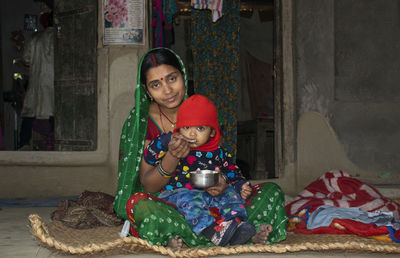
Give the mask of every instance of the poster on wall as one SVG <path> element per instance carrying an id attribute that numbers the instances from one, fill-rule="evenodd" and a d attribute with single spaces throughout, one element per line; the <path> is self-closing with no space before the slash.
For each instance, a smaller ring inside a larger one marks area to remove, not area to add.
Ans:
<path id="1" fill-rule="evenodd" d="M 145 0 L 103 0 L 104 34 L 104 45 L 119 44 L 133 44 L 144 45 L 145 15 Z"/>
<path id="2" fill-rule="evenodd" d="M 36 15 L 29 14 L 25 14 L 24 17 L 24 30 L 27 31 L 37 31 L 38 27 L 38 16 Z"/>

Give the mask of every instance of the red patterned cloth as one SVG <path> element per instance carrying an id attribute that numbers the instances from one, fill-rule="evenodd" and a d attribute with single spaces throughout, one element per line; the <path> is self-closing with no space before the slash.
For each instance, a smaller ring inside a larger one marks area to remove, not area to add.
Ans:
<path id="1" fill-rule="evenodd" d="M 383 211 L 392 211 L 395 218 L 399 218 L 400 205 L 392 200 L 383 196 L 375 188 L 356 179 L 351 177 L 350 175 L 342 171 L 333 170 L 326 173 L 308 186 L 296 196 L 295 200 L 286 205 L 288 217 L 296 215 L 301 211 L 309 206 L 309 211 L 312 212 L 318 207 L 322 205 L 327 205 L 346 208 L 353 207 L 359 207 L 363 211 L 369 212 L 378 210 Z"/>
<path id="2" fill-rule="evenodd" d="M 289 218 L 288 227 L 288 231 L 305 234 L 322 234 L 326 233 L 333 234 L 353 234 L 362 236 L 373 237 L 379 240 L 386 241 L 400 242 L 400 232 L 391 227 L 383 226 L 377 226 L 373 223 L 367 224 L 353 220 L 334 218 L 329 227 L 320 227 L 313 229 L 307 229 L 307 221 L 311 213 L 316 210 L 319 206 L 327 205 L 345 208 L 354 207 L 358 207 L 363 211 L 367 212 L 378 211 L 388 211 L 392 212 L 395 218 L 399 218 L 400 205 L 392 200 L 383 196 L 375 188 L 360 181 L 341 171 L 330 171 L 321 176 L 320 178 L 309 185 L 302 191 L 298 194 L 294 200 L 286 205 L 286 210 Z"/>

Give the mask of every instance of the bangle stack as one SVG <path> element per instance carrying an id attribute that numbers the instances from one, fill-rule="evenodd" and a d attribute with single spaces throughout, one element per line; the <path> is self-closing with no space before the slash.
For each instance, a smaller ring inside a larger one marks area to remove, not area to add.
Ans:
<path id="1" fill-rule="evenodd" d="M 157 166 L 157 170 L 162 177 L 166 178 L 170 178 L 173 174 L 174 173 L 169 173 L 166 171 L 164 169 L 161 164 L 161 161 L 160 161 Z"/>
<path id="2" fill-rule="evenodd" d="M 228 178 L 225 174 L 221 172 L 221 174 L 225 181 L 228 182 Z"/>

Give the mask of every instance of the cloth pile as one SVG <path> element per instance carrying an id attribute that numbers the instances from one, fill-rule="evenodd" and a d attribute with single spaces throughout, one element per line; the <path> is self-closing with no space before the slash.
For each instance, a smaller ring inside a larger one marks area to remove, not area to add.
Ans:
<path id="1" fill-rule="evenodd" d="M 77 229 L 85 229 L 94 228 L 100 226 L 107 226 L 111 227 L 121 225 L 124 221 L 116 215 L 113 209 L 113 203 L 114 197 L 106 193 L 98 192 L 85 191 L 75 200 L 62 200 L 58 202 L 58 207 L 51 215 L 52 220 L 61 222 L 66 226 Z"/>
<path id="2" fill-rule="evenodd" d="M 286 205 L 287 213 L 289 217 L 288 227 L 288 231 L 306 234 L 319 234 L 323 233 L 338 234 L 354 234 L 362 236 L 367 236 L 389 242 L 400 242 L 400 204 L 390 199 L 385 197 L 375 188 L 352 177 L 348 174 L 342 171 L 333 170 L 326 173 L 306 187 L 305 189 L 298 194 L 294 200 Z"/>

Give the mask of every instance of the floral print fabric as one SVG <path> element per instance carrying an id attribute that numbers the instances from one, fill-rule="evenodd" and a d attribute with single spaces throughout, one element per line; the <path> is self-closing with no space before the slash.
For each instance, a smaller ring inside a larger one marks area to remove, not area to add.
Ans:
<path id="1" fill-rule="evenodd" d="M 188 189 L 195 189 L 189 182 L 190 175 L 190 171 L 194 171 L 198 169 L 203 170 L 209 169 L 213 171 L 216 167 L 220 168 L 221 172 L 225 174 L 228 179 L 230 184 L 232 184 L 237 192 L 240 193 L 242 185 L 247 181 L 241 173 L 239 168 L 233 162 L 232 155 L 219 146 L 215 151 L 201 151 L 191 150 L 187 157 L 181 160 L 176 169 L 176 173 L 171 178 L 169 183 L 163 188 L 170 191 L 184 187 Z M 168 144 L 171 138 L 171 133 L 166 134 L 162 134 L 150 143 L 144 152 L 144 160 L 151 165 L 156 165 L 162 158 L 168 150 Z"/>
<path id="2" fill-rule="evenodd" d="M 192 40 L 193 60 L 194 68 L 193 72 L 195 93 L 203 95 L 207 97 L 216 105 L 220 122 L 222 129 L 221 145 L 232 154 L 236 154 L 236 128 L 237 122 L 238 84 L 240 80 L 239 75 L 239 42 L 240 8 L 240 1 L 234 0 L 226 0 L 224 3 L 223 16 L 214 23 L 211 19 L 211 12 L 207 10 L 192 9 Z"/>

